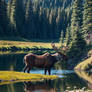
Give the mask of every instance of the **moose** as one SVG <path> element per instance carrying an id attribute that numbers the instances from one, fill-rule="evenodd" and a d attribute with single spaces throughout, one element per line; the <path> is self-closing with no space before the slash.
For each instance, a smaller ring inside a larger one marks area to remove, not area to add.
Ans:
<path id="1" fill-rule="evenodd" d="M 54 65 L 56 62 L 64 60 L 67 60 L 67 56 L 65 55 L 60 51 L 58 49 L 55 45 L 54 43 L 51 43 L 52 48 L 57 52 L 54 54 L 52 54 L 48 53 L 48 52 L 42 55 L 38 55 L 31 53 L 28 54 L 24 56 L 24 58 L 25 68 L 23 70 L 25 73 L 26 69 L 28 74 L 33 67 L 39 68 L 42 68 L 46 71 L 44 72 L 45 76 L 48 70 L 49 76 L 51 73 L 51 69 Z"/>
<path id="2" fill-rule="evenodd" d="M 42 82 L 38 82 L 34 83 L 30 81 L 28 82 L 24 82 L 24 88 L 25 92 L 57 92 L 57 88 L 55 88 L 52 86 L 51 85 L 51 80 L 46 80 Z"/>

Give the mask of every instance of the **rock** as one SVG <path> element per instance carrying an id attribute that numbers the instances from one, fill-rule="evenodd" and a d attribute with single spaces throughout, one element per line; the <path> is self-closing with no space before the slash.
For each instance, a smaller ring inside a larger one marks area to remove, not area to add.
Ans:
<path id="1" fill-rule="evenodd" d="M 70 87 L 67 87 L 67 89 L 70 89 Z"/>
<path id="2" fill-rule="evenodd" d="M 86 87 L 83 87 L 82 90 L 85 91 Z"/>
<path id="3" fill-rule="evenodd" d="M 74 86 L 74 90 L 75 89 L 78 87 Z"/>

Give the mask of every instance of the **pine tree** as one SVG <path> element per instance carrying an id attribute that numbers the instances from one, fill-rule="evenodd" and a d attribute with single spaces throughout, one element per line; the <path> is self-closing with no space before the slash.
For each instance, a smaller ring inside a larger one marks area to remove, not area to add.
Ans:
<path id="1" fill-rule="evenodd" d="M 8 0 L 7 7 L 7 16 L 10 21 L 11 10 L 11 7 L 12 1 L 10 0 Z"/>
<path id="2" fill-rule="evenodd" d="M 63 46 L 64 40 L 64 33 L 62 29 L 60 38 L 61 48 Z"/>
<path id="3" fill-rule="evenodd" d="M 64 42 L 67 47 L 71 42 L 71 30 L 69 26 L 68 26 L 66 30 L 66 33 Z"/>
<path id="4" fill-rule="evenodd" d="M 92 0 L 85 0 L 84 5 L 83 19 L 83 28 L 84 36 L 86 39 L 88 43 L 92 43 Z"/>
<path id="5" fill-rule="evenodd" d="M 72 58 L 75 58 L 78 59 L 76 58 L 80 59 L 84 54 L 86 50 L 86 43 L 83 37 L 83 35 L 79 29 L 77 32 L 76 30 L 76 34 L 71 44 L 69 53 L 70 57 L 70 58 L 74 59 Z"/>
<path id="6" fill-rule="evenodd" d="M 7 15 L 11 18 L 9 18 L 10 20 L 10 24 L 12 27 L 14 31 L 16 28 L 16 22 L 15 17 L 16 13 L 15 15 L 16 7 L 16 0 L 13 0 L 8 3 L 12 3 L 10 4 L 9 4 L 8 8 L 8 12 L 11 13 Z"/>
<path id="7" fill-rule="evenodd" d="M 21 31 L 24 21 L 24 15 L 23 2 L 20 0 L 10 0 L 8 1 L 7 10 L 7 15 L 10 22 L 11 30 L 12 35 L 15 36 L 13 35 L 17 36 L 20 35 L 21 36 L 22 31 Z"/>
<path id="8" fill-rule="evenodd" d="M 71 20 L 71 33 L 72 31 L 71 35 L 72 33 L 71 38 L 72 38 L 70 44 L 69 45 L 70 49 L 68 55 L 69 53 L 70 58 L 81 59 L 81 58 L 84 54 L 86 50 L 86 43 L 83 37 L 83 33 L 81 32 L 83 32 L 82 28 L 83 22 L 83 5 L 82 7 L 83 3 L 83 0 L 75 0 L 74 2 L 72 15 Z"/>
<path id="9" fill-rule="evenodd" d="M 33 22 L 34 17 L 33 12 L 32 1 L 30 0 L 28 0 L 26 6 L 26 7 L 25 11 L 26 9 L 25 14 L 25 32 L 26 32 L 25 36 L 30 39 L 31 38 L 33 38 L 34 24 L 34 20 Z"/>
<path id="10" fill-rule="evenodd" d="M 0 0 L 0 36 L 3 37 L 8 33 L 7 30 L 8 23 L 7 18 L 7 12 L 6 14 L 7 8 L 6 10 L 7 5 L 5 1 L 4 0 Z"/>
<path id="11" fill-rule="evenodd" d="M 23 23 L 24 25 L 24 20 L 25 16 L 24 15 L 24 11 L 23 0 L 16 0 L 16 4 L 15 13 L 15 17 L 17 30 L 19 35 L 22 36 L 20 35 L 24 33 L 21 31 L 22 30 L 22 26 L 24 26 Z"/>
<path id="12" fill-rule="evenodd" d="M 83 0 L 75 0 L 73 6 L 73 8 L 71 20 L 71 26 L 72 36 L 72 40 L 74 35 L 75 35 L 76 31 L 81 29 L 82 25 L 82 20 L 83 14 L 82 16 L 83 7 L 82 2 L 83 4 Z"/>

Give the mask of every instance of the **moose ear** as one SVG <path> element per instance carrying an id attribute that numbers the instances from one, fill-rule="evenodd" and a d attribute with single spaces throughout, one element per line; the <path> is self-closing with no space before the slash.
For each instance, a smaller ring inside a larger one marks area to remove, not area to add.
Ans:
<path id="1" fill-rule="evenodd" d="M 55 45 L 55 43 L 51 43 L 52 48 L 57 52 L 58 52 L 58 49 Z"/>
<path id="2" fill-rule="evenodd" d="M 53 41 L 51 44 L 52 47 L 55 47 L 55 43 Z"/>

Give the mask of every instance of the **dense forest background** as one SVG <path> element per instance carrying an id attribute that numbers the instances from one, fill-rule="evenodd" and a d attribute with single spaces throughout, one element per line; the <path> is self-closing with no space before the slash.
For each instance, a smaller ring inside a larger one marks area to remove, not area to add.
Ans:
<path id="1" fill-rule="evenodd" d="M 52 40 L 59 39 L 61 46 L 68 46 L 69 48 L 68 52 L 67 50 L 67 55 L 69 55 L 69 58 L 74 58 L 79 59 L 74 61 L 77 61 L 82 58 L 81 57 L 86 55 L 89 50 L 92 49 L 92 0 L 0 0 L 0 37 L 20 37 L 25 38 L 30 40 L 33 39 Z"/>
<path id="2" fill-rule="evenodd" d="M 73 0 L 40 0 L 0 0 L 0 32 L 0 36 L 5 37 L 3 36 L 8 37 L 12 36 L 19 37 L 17 36 L 29 39 L 59 39 L 60 37 L 61 32 L 63 32 L 65 37 L 66 30 L 69 25 L 70 27 L 71 21 L 72 7 L 71 7 L 73 3 Z"/>
<path id="3" fill-rule="evenodd" d="M 80 30 L 86 40 L 88 40 L 88 43 L 90 43 L 92 38 L 91 36 L 92 32 L 92 12 L 91 14 L 92 8 L 92 1 L 90 0 L 52 0 L 20 0 L 22 1 L 16 0 L 0 0 L 0 37 L 21 37 L 29 39 L 57 39 L 61 38 L 61 42 L 63 42 L 64 38 L 65 39 L 71 40 L 67 38 L 69 37 L 67 36 L 73 36 L 74 39 L 74 33 L 75 35 L 77 31 Z M 68 42 L 67 45 L 69 42 L 68 40 Z"/>

